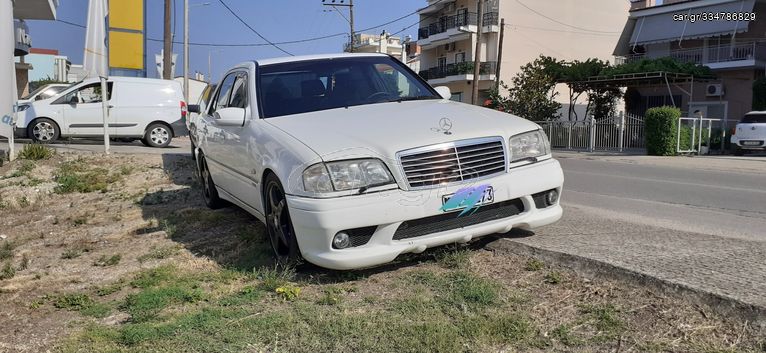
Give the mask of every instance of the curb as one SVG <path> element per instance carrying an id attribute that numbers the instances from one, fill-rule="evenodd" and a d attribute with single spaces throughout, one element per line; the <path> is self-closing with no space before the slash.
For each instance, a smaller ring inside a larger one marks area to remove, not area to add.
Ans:
<path id="1" fill-rule="evenodd" d="M 549 263 L 553 263 L 570 269 L 579 275 L 591 279 L 628 280 L 656 289 L 662 292 L 682 296 L 695 302 L 704 304 L 710 307 L 715 314 L 722 316 L 734 316 L 749 321 L 753 325 L 762 329 L 766 328 L 766 308 L 746 303 L 731 297 L 706 291 L 654 277 L 647 274 L 592 259 L 585 257 L 540 248 L 517 242 L 512 239 L 505 238 L 488 244 L 486 248 L 493 251 L 505 251 L 516 255 L 537 258 Z"/>

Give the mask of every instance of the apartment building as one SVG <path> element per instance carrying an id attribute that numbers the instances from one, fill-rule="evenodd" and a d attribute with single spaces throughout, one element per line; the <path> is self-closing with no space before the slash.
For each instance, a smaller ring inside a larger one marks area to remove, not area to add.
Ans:
<path id="1" fill-rule="evenodd" d="M 695 80 L 693 84 L 674 84 L 668 85 L 664 82 L 639 82 L 627 84 L 635 93 L 634 113 L 639 114 L 654 106 L 674 104 L 689 115 L 720 119 L 731 125 L 752 109 L 754 80 L 764 76 L 766 65 L 766 21 L 761 16 L 766 13 L 766 0 L 632 0 L 628 18 L 614 52 L 618 64 L 649 58 L 669 57 L 681 62 L 709 66 L 716 78 L 712 80 Z"/>
<path id="2" fill-rule="evenodd" d="M 391 55 L 401 60 L 404 49 L 402 38 L 397 36 L 392 36 L 385 31 L 380 34 L 357 33 L 354 35 L 353 52 L 364 53 L 383 53 Z M 344 52 L 352 52 L 352 44 L 349 42 L 344 45 Z"/>
<path id="3" fill-rule="evenodd" d="M 505 19 L 502 60 L 500 64 L 500 80 L 508 84 L 522 66 L 534 60 L 541 55 L 551 56 L 561 60 L 585 60 L 593 57 L 611 61 L 614 42 L 620 37 L 619 29 L 624 23 L 629 4 L 625 1 L 583 0 L 538 1 L 528 0 L 485 0 L 483 12 L 483 28 L 478 30 L 478 0 L 427 0 L 427 6 L 419 10 L 420 26 L 418 33 L 418 43 L 422 49 L 420 74 L 431 84 L 448 86 L 452 90 L 454 100 L 470 103 L 473 83 L 478 80 L 480 96 L 484 97 L 495 82 L 498 62 L 500 30 L 500 20 Z M 473 74 L 475 47 L 480 41 L 480 76 L 474 81 Z M 558 87 L 562 94 L 558 98 L 562 104 L 567 104 L 566 86 Z"/>

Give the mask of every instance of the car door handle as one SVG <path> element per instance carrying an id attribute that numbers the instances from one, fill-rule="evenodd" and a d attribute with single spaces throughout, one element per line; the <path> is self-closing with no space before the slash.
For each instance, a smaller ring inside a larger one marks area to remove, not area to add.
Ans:
<path id="1" fill-rule="evenodd" d="M 110 109 L 115 107 L 113 106 L 115 105 L 109 105 L 108 108 L 110 108 Z"/>

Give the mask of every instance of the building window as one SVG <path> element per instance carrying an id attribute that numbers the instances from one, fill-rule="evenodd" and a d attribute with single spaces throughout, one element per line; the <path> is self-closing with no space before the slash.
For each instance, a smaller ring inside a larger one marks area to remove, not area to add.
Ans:
<path id="1" fill-rule="evenodd" d="M 466 53 L 464 52 L 459 53 L 455 54 L 455 63 L 461 63 L 466 61 Z"/>
<path id="2" fill-rule="evenodd" d="M 445 57 L 441 57 L 437 59 L 437 66 L 441 69 L 442 69 L 446 68 L 447 64 L 447 58 Z"/>
<path id="3" fill-rule="evenodd" d="M 452 93 L 450 99 L 451 101 L 462 102 L 463 93 L 462 92 L 458 92 L 456 93 Z"/>

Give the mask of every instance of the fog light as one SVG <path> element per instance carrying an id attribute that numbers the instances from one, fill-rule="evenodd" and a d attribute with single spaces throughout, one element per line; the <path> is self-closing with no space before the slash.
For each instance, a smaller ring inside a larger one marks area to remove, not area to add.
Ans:
<path id="1" fill-rule="evenodd" d="M 333 241 L 333 247 L 337 249 L 342 249 L 346 248 L 350 246 L 350 238 L 348 234 L 344 232 L 339 232 L 334 236 Z"/>
<path id="2" fill-rule="evenodd" d="M 551 206 L 555 204 L 557 201 L 559 196 L 558 191 L 554 189 L 547 193 L 545 199 L 547 206 Z"/>

